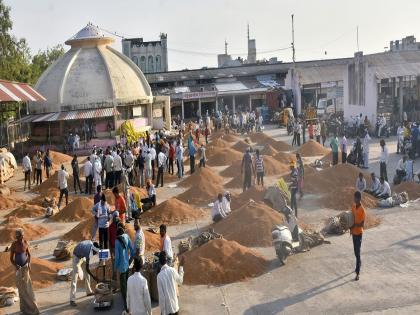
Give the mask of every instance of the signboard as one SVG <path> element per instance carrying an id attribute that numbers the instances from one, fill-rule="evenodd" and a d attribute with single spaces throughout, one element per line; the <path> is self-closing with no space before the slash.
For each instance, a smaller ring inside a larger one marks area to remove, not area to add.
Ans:
<path id="1" fill-rule="evenodd" d="M 321 88 L 332 88 L 337 86 L 337 82 L 322 82 L 321 84 Z"/>
<path id="2" fill-rule="evenodd" d="M 217 91 L 204 91 L 202 92 L 196 92 L 184 93 L 183 92 L 182 97 L 184 100 L 195 99 L 208 98 L 212 98 L 217 96 Z"/>

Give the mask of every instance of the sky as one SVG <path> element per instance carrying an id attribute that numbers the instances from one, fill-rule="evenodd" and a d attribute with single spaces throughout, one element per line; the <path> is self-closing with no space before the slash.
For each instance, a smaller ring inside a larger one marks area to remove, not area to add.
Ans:
<path id="1" fill-rule="evenodd" d="M 359 31 L 359 49 L 365 53 L 383 52 L 391 40 L 401 39 L 406 36 L 415 35 L 420 42 L 420 0 L 352 0 L 211 0 L 70 0 L 3 0 L 11 9 L 11 14 L 14 25 L 12 31 L 15 36 L 26 38 L 32 53 L 60 44 L 75 34 L 89 22 L 103 29 L 124 37 L 143 37 L 145 41 L 158 40 L 160 32 L 168 33 L 168 48 L 169 70 L 190 69 L 217 66 L 217 54 L 224 52 L 224 41 L 228 41 L 228 53 L 235 57 L 246 57 L 247 47 L 247 24 L 250 24 L 250 37 L 256 39 L 257 59 L 276 57 L 281 61 L 291 61 L 291 15 L 294 14 L 296 61 L 345 57 L 351 57 L 357 49 L 357 27 Z M 121 51 L 121 37 L 115 37 L 114 47 Z"/>

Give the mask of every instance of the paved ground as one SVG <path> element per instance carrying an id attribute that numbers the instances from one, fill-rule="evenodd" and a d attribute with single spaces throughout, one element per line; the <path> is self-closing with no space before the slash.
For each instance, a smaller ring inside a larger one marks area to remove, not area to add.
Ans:
<path id="1" fill-rule="evenodd" d="M 420 270 L 420 234 L 416 224 L 420 219 L 420 203 L 414 203 L 407 208 L 397 208 L 375 211 L 382 219 L 381 226 L 368 230 L 364 235 L 362 253 L 363 264 L 360 282 L 353 282 L 354 260 L 351 237 L 347 234 L 342 236 L 329 238 L 331 244 L 318 247 L 308 252 L 290 257 L 286 266 L 279 267 L 272 248 L 257 248 L 261 253 L 272 261 L 269 271 L 260 277 L 244 282 L 220 286 L 182 286 L 180 290 L 181 314 L 363 314 L 367 313 L 380 314 L 415 314 L 420 312 L 420 303 L 418 299 L 420 284 L 416 276 Z M 73 309 L 68 306 L 69 283 L 59 283 L 47 289 L 37 291 L 36 294 L 44 314 L 97 314 L 90 305 L 91 298 L 80 298 L 78 307 Z M 309 201 L 304 201 L 304 207 L 301 212 L 303 219 L 313 222 L 320 221 L 330 214 L 333 210 L 312 208 Z M 203 220 L 194 224 L 177 226 L 169 229 L 173 239 L 178 240 L 206 225 L 209 220 Z M 379 172 L 378 160 L 379 154 L 378 141 L 372 140 L 370 162 L 372 171 Z M 40 240 L 36 255 L 50 257 L 50 241 Z M 283 130 L 267 128 L 266 132 L 279 140 L 291 141 L 284 134 Z M 391 179 L 399 156 L 391 153 L 389 165 L 388 175 Z M 121 297 L 116 295 L 114 308 L 102 314 L 120 314 L 121 306 Z M 160 192 L 160 196 L 177 194 L 180 190 L 168 188 Z M 395 152 L 396 139 L 389 139 L 389 152 Z M 46 237 L 50 239 L 56 237 L 62 227 L 57 226 L 55 234 Z M 7 314 L 16 314 L 17 307 L 6 309 Z M 153 314 L 159 314 L 159 310 L 155 306 Z"/>

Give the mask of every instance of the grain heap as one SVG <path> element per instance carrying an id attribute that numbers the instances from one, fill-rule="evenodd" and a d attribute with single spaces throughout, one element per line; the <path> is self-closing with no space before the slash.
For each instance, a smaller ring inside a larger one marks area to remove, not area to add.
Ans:
<path id="1" fill-rule="evenodd" d="M 325 165 L 332 165 L 332 152 L 333 151 L 329 150 L 329 154 L 328 152 L 321 160 Z M 341 163 L 342 161 L 342 154 L 341 150 L 339 150 L 338 155 L 338 163 Z"/>
<path id="2" fill-rule="evenodd" d="M 248 203 L 251 199 L 257 202 L 263 202 L 266 191 L 267 190 L 263 187 L 259 186 L 252 186 L 251 188 L 235 197 L 232 197 L 231 204 L 231 209 L 237 209 Z"/>
<path id="3" fill-rule="evenodd" d="M 235 135 L 231 134 L 225 134 L 221 136 L 221 139 L 225 140 L 224 141 L 232 143 L 233 142 L 237 142 L 239 139 L 239 137 Z"/>
<path id="4" fill-rule="evenodd" d="M 65 154 L 55 151 L 50 150 L 49 153 L 50 153 L 50 157 L 53 163 L 60 166 L 62 164 L 69 163 L 72 161 L 72 157 L 69 155 Z"/>
<path id="5" fill-rule="evenodd" d="M 17 164 L 14 155 L 5 148 L 0 148 L 0 184 L 2 184 L 12 177 L 13 177 L 15 169 L 16 171 L 17 169 Z"/>
<path id="6" fill-rule="evenodd" d="M 304 157 L 308 157 L 326 155 L 330 150 L 319 143 L 313 140 L 309 140 L 301 146 L 299 151 L 302 156 Z"/>
<path id="7" fill-rule="evenodd" d="M 201 205 L 209 203 L 214 201 L 219 193 L 223 193 L 224 191 L 222 184 L 215 182 L 210 178 L 203 178 L 203 179 L 194 184 L 190 189 L 181 194 L 177 198 L 183 202 L 190 203 L 196 205 Z"/>
<path id="8" fill-rule="evenodd" d="M 321 198 L 317 200 L 317 204 L 322 207 L 338 210 L 348 210 L 354 202 L 354 197 L 355 187 L 344 187 L 343 188 L 333 189 L 328 193 L 324 194 Z M 376 198 L 371 195 L 366 193 L 362 193 L 362 203 L 365 208 L 375 208 L 378 206 L 378 202 Z"/>
<path id="9" fill-rule="evenodd" d="M 190 187 L 196 185 L 197 183 L 204 182 L 210 182 L 214 184 L 221 185 L 222 185 L 224 181 L 222 177 L 217 174 L 210 168 L 198 168 L 192 175 L 186 178 L 178 184 L 180 185 L 178 186 L 185 187 Z"/>
<path id="10" fill-rule="evenodd" d="M 3 244 L 8 244 L 15 240 L 15 235 L 16 229 L 20 228 L 24 230 L 25 239 L 29 240 L 29 241 L 41 238 L 42 237 L 49 233 L 49 230 L 39 225 L 28 224 L 23 222 L 22 220 L 16 217 L 9 217 L 1 224 L 0 233 L 0 244 L 5 245 Z"/>
<path id="11" fill-rule="evenodd" d="M 185 223 L 194 221 L 206 215 L 206 212 L 203 210 L 194 208 L 187 204 L 181 201 L 176 198 L 171 198 L 148 211 L 142 214 L 141 215 L 141 223 L 147 225 L 157 225 L 162 224 L 173 225 Z"/>
<path id="12" fill-rule="evenodd" d="M 266 144 L 263 149 L 262 149 L 260 153 L 264 155 L 272 156 L 276 156 L 274 155 L 278 154 L 278 151 L 271 146 L 270 144 Z"/>
<path id="13" fill-rule="evenodd" d="M 364 224 L 364 228 L 367 229 L 373 228 L 377 226 L 381 223 L 381 219 L 376 215 L 369 211 L 367 211 L 366 214 L 366 218 Z"/>
<path id="14" fill-rule="evenodd" d="M 259 276 L 267 270 L 269 262 L 257 252 L 240 245 L 236 242 L 222 239 L 217 239 L 209 242 L 204 245 L 184 254 L 185 258 L 185 263 L 184 268 L 189 271 L 185 273 L 184 280 L 186 284 L 193 285 L 205 284 L 208 285 L 217 285 L 231 283 L 245 280 L 250 278 Z"/>
<path id="15" fill-rule="evenodd" d="M 15 208 L 19 206 L 22 202 L 12 198 L 6 196 L 0 195 L 0 210 L 7 210 Z"/>
<path id="16" fill-rule="evenodd" d="M 277 141 L 272 138 L 269 136 L 263 133 L 255 133 L 250 136 L 251 141 L 252 141 L 260 145 L 266 145 L 268 144 L 277 151 L 290 151 L 292 147 L 288 144 L 282 141 Z"/>
<path id="17" fill-rule="evenodd" d="M 51 217 L 52 220 L 58 222 L 72 222 L 79 221 L 87 217 L 92 215 L 93 200 L 85 197 L 81 197 L 76 199 L 70 203 L 65 207 L 57 214 Z"/>
<path id="18" fill-rule="evenodd" d="M 276 154 L 275 153 L 274 157 L 276 160 L 282 163 L 288 164 L 289 166 L 290 161 L 296 161 L 296 158 L 294 154 L 284 152 L 280 152 Z"/>
<path id="19" fill-rule="evenodd" d="M 215 149 L 213 154 L 209 157 L 208 162 L 209 165 L 214 166 L 222 166 L 229 165 L 234 162 L 242 159 L 242 154 L 239 152 L 235 150 L 229 148 L 225 148 L 223 149 Z"/>
<path id="20" fill-rule="evenodd" d="M 239 152 L 244 153 L 250 146 L 249 144 L 242 140 L 241 140 L 236 143 L 236 144 L 232 146 L 232 150 L 233 149 Z"/>
<path id="21" fill-rule="evenodd" d="M 408 196 L 410 200 L 415 200 L 419 198 L 420 198 L 420 186 L 418 183 L 412 182 L 402 182 L 402 183 L 398 185 L 394 185 L 393 190 L 394 192 L 398 193 L 405 192 L 403 191 L 407 192 Z"/>
<path id="22" fill-rule="evenodd" d="M 149 230 L 143 230 L 145 237 L 145 251 L 148 253 L 160 252 L 160 236 L 159 234 Z M 133 225 L 126 225 L 126 232 L 129 236 L 131 240 L 134 240 L 135 236 L 135 231 Z"/>
<path id="23" fill-rule="evenodd" d="M 31 276 L 32 282 L 34 289 L 40 289 L 48 287 L 52 285 L 56 282 L 56 275 L 58 270 L 65 268 L 61 264 L 52 262 L 32 256 L 31 261 Z M 2 286 L 6 286 L 15 287 L 15 277 L 16 269 L 11 265 L 9 260 L 10 254 L 9 252 L 0 252 L 0 282 Z"/>
<path id="24" fill-rule="evenodd" d="M 212 140 L 208 146 L 208 147 L 221 148 L 227 148 L 231 146 L 233 144 L 231 143 L 226 141 L 220 138 L 218 138 L 213 141 Z"/>
<path id="25" fill-rule="evenodd" d="M 272 239 L 271 232 L 274 224 L 280 224 L 284 222 L 284 216 L 263 203 L 259 202 L 249 202 L 233 212 L 225 219 L 213 225 L 215 232 L 222 234 L 225 239 L 235 241 L 242 245 L 250 247 L 266 247 L 272 245 Z"/>
<path id="26" fill-rule="evenodd" d="M 20 206 L 8 214 L 7 217 L 16 216 L 14 217 L 23 218 L 32 218 L 39 217 L 45 215 L 46 210 L 44 207 L 37 205 L 26 203 L 25 203 Z"/>
<path id="27" fill-rule="evenodd" d="M 94 218 L 91 214 L 91 216 L 87 217 L 72 229 L 70 231 L 63 235 L 62 239 L 65 240 L 70 240 L 74 241 L 79 242 L 83 240 L 92 239 L 92 231 L 94 223 Z"/>

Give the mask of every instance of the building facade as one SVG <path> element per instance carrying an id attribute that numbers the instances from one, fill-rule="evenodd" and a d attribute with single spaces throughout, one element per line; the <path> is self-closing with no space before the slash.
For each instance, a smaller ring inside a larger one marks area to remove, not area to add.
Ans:
<path id="1" fill-rule="evenodd" d="M 122 48 L 123 54 L 129 58 L 140 68 L 143 73 L 151 73 L 168 72 L 168 57 L 167 38 L 167 34 L 161 33 L 159 41 L 151 41 L 147 42 L 143 41 L 143 38 L 138 38 L 122 39 Z"/>
<path id="2" fill-rule="evenodd" d="M 417 42 L 415 37 L 411 35 L 406 37 L 401 40 L 390 41 L 390 44 L 389 49 L 391 52 L 404 51 L 416 50 L 420 50 L 420 42 Z"/>

